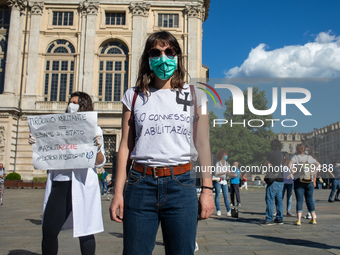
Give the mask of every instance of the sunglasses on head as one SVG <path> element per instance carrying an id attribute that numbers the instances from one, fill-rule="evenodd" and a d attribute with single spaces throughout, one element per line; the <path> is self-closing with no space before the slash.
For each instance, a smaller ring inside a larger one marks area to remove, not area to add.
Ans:
<path id="1" fill-rule="evenodd" d="M 177 49 L 172 47 L 169 47 L 162 51 L 156 48 L 153 48 L 148 51 L 148 53 L 151 58 L 157 58 L 161 57 L 163 51 L 168 58 L 173 58 L 175 57 L 177 53 Z"/>

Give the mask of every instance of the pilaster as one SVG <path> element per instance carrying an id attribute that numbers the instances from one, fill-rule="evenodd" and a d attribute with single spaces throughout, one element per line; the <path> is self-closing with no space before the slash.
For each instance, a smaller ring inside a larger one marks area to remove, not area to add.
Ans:
<path id="1" fill-rule="evenodd" d="M 147 38 L 147 20 L 149 13 L 150 8 L 150 4 L 142 2 L 135 3 L 130 3 L 129 9 L 132 15 L 132 39 L 131 62 L 131 71 L 130 76 L 131 86 L 135 86 L 137 78 L 138 72 L 138 67 L 139 59 L 143 50 L 144 45 Z"/>
<path id="2" fill-rule="evenodd" d="M 39 42 L 40 27 L 41 21 L 41 17 L 43 12 L 44 4 L 43 2 L 34 2 L 30 4 L 31 10 L 30 15 L 31 13 L 30 26 L 30 33 L 28 49 L 27 69 L 26 84 L 25 96 L 35 97 L 36 93 L 37 69 L 38 64 Z"/>
<path id="3" fill-rule="evenodd" d="M 202 62 L 201 56 L 202 50 L 202 32 L 201 34 L 202 23 L 205 17 L 205 9 L 201 3 L 193 5 L 186 5 L 185 11 L 186 11 L 188 18 L 188 23 L 187 21 L 188 26 L 187 30 L 188 34 L 188 72 L 191 78 L 199 78 Z"/>
<path id="4" fill-rule="evenodd" d="M 22 23 L 20 19 L 20 14 L 24 13 L 25 7 L 26 2 L 22 0 L 8 0 L 7 3 L 11 9 L 10 24 L 8 35 L 7 46 L 5 74 L 4 89 L 3 94 L 0 95 L 0 105 L 5 107 L 14 108 L 18 107 L 18 94 L 19 78 L 20 76 L 18 72 L 21 54 Z"/>
<path id="5" fill-rule="evenodd" d="M 82 14 L 82 27 L 81 50 L 83 49 L 83 52 L 81 52 L 80 62 L 84 62 L 80 66 L 80 73 L 82 73 L 79 78 L 79 84 L 81 85 L 78 89 L 84 92 L 89 94 L 93 94 L 93 70 L 94 64 L 95 44 L 96 22 L 96 18 L 98 11 L 99 3 L 95 2 L 84 2 L 80 3 L 80 7 Z"/>

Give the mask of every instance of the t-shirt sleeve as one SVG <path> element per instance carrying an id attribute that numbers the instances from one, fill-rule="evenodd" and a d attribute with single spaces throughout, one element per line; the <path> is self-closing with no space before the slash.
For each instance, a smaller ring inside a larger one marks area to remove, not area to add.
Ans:
<path id="1" fill-rule="evenodd" d="M 298 161 L 296 155 L 294 155 L 291 159 L 294 163 L 298 163 Z"/>
<path id="2" fill-rule="evenodd" d="M 317 161 L 316 160 L 314 157 L 310 156 L 309 157 L 309 163 L 313 164 Z"/>
<path id="3" fill-rule="evenodd" d="M 131 87 L 133 88 L 130 88 L 125 92 L 121 101 L 131 112 L 132 103 L 135 90 L 135 87 Z"/>
<path id="4" fill-rule="evenodd" d="M 197 107 L 201 107 L 200 106 L 207 103 L 208 101 L 206 93 L 202 90 L 197 88 L 196 86 L 195 89 L 195 90 L 197 102 Z"/>

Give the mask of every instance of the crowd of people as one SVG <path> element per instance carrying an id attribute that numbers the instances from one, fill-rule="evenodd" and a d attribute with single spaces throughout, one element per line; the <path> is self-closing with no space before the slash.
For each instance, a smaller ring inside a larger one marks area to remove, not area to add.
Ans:
<path id="1" fill-rule="evenodd" d="M 241 173 L 239 162 L 233 162 L 232 171 L 216 171 L 212 175 L 200 175 L 202 185 L 199 199 L 196 193 L 196 181 L 192 161 L 198 161 L 200 166 L 211 166 L 209 135 L 209 116 L 201 113 L 201 109 L 207 105 L 207 98 L 203 91 L 185 83 L 186 70 L 184 68 L 182 50 L 176 38 L 170 32 L 162 31 L 150 35 L 146 41 L 139 64 L 139 70 L 136 85 L 125 92 L 123 97 L 122 136 L 118 153 L 113 197 L 110 207 L 110 216 L 112 220 L 123 224 L 123 255 L 152 254 L 159 224 L 161 224 L 166 254 L 187 255 L 193 254 L 198 247 L 195 241 L 198 220 L 209 218 L 214 211 L 214 203 L 213 190 L 215 189 L 215 203 L 217 216 L 222 216 L 219 200 L 221 191 L 224 198 L 227 216 L 231 216 L 231 208 L 241 206 L 240 189 L 248 189 L 248 176 Z M 73 236 L 79 238 L 81 254 L 95 255 L 95 241 L 94 234 L 104 231 L 101 209 L 100 189 L 95 168 L 101 168 L 100 186 L 102 195 L 107 194 L 108 174 L 103 167 L 106 161 L 104 147 L 104 140 L 101 128 L 97 126 L 94 141 L 97 151 L 94 168 L 49 170 L 44 202 L 42 232 L 42 255 L 58 253 L 58 236 L 61 228 L 73 227 Z M 291 158 L 282 154 L 280 141 L 274 140 L 265 164 L 269 166 L 285 166 L 283 171 L 270 177 L 266 189 L 266 219 L 262 225 L 283 224 L 283 198 L 287 193 L 287 216 L 295 216 L 291 211 L 292 201 L 292 190 L 294 189 L 297 201 L 297 218 L 296 225 L 301 225 L 302 207 L 304 195 L 311 218 L 310 223 L 316 224 L 315 205 L 313 198 L 314 182 L 303 181 L 294 169 L 293 164 L 302 163 L 320 165 L 310 151 L 306 153 L 304 145 L 297 146 L 297 155 Z M 71 113 L 94 110 L 91 98 L 87 93 L 76 92 L 71 94 L 66 112 Z M 216 153 L 217 160 L 216 169 L 230 168 L 227 150 L 222 149 Z M 171 117 L 156 121 L 149 116 L 183 116 L 183 118 Z M 0 186 L 5 175 L 4 168 L 0 165 Z M 34 134 L 30 134 L 29 141 L 31 145 L 37 143 Z M 339 172 L 333 187 L 340 187 Z M 328 201 L 333 201 L 334 190 L 333 188 Z M 335 196 L 335 200 L 339 200 L 339 190 Z M 276 213 L 274 213 L 274 201 L 276 206 Z"/>
<path id="2" fill-rule="evenodd" d="M 326 169 L 318 162 L 312 150 L 308 145 L 300 144 L 296 145 L 296 151 L 295 155 L 291 155 L 286 152 L 281 152 L 282 144 L 277 138 L 271 141 L 271 151 L 268 155 L 263 165 L 267 167 L 268 171 L 264 178 L 266 187 L 265 202 L 266 200 L 266 219 L 259 224 L 264 225 L 283 224 L 283 216 L 297 217 L 294 224 L 301 227 L 302 209 L 305 200 L 308 212 L 305 218 L 310 219 L 309 224 L 316 224 L 315 202 L 313 198 L 314 188 L 318 187 L 318 183 L 324 183 L 321 174 L 326 171 L 333 180 L 332 185 L 332 189 L 328 198 L 328 202 L 340 201 L 339 197 L 340 191 L 340 178 L 339 163 L 335 162 Z M 221 216 L 219 200 L 221 188 L 224 197 L 224 201 L 227 211 L 227 216 L 231 216 L 230 212 L 230 208 L 234 206 L 241 206 L 239 188 L 239 184 L 243 179 L 243 184 L 240 189 L 247 188 L 247 178 L 246 173 L 241 175 L 238 162 L 234 162 L 232 168 L 228 167 L 231 165 L 227 162 L 228 156 L 228 150 L 222 149 L 216 153 L 216 171 L 213 172 L 213 182 L 215 189 L 215 197 L 216 215 Z M 296 201 L 296 215 L 292 210 L 292 204 L 293 190 L 294 190 Z M 283 212 L 283 202 L 286 195 L 286 213 Z M 230 189 L 230 204 L 228 198 L 228 192 Z M 234 199 L 236 194 L 236 204 Z M 273 210 L 275 205 L 276 211 Z"/>

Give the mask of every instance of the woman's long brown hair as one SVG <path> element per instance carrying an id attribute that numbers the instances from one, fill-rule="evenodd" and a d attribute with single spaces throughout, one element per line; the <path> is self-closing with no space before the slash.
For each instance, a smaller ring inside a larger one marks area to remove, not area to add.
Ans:
<path id="1" fill-rule="evenodd" d="M 162 31 L 151 34 L 146 41 L 143 53 L 140 60 L 139 66 L 139 70 L 137 79 L 136 84 L 136 88 L 137 92 L 142 92 L 147 98 L 150 94 L 150 85 L 152 86 L 154 79 L 155 73 L 149 68 L 149 56 L 148 51 L 152 48 L 158 45 L 162 46 L 169 45 L 170 47 L 174 47 L 177 51 L 178 64 L 177 69 L 174 73 L 171 80 L 170 84 L 172 89 L 183 89 L 186 71 L 183 65 L 182 55 L 182 51 L 176 38 L 170 33 L 166 31 Z"/>
<path id="2" fill-rule="evenodd" d="M 93 111 L 93 105 L 91 97 L 86 93 L 85 92 L 77 91 L 78 92 L 73 92 L 70 97 L 69 100 L 68 105 L 70 102 L 71 98 L 77 96 L 78 98 L 79 109 L 78 112 L 89 111 Z M 66 111 L 67 113 L 67 108 Z"/>

